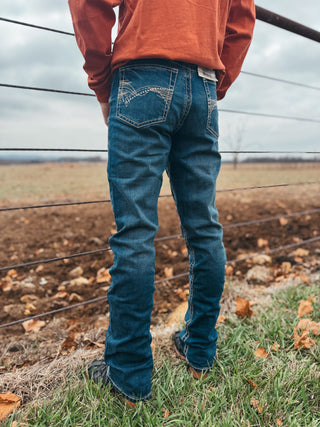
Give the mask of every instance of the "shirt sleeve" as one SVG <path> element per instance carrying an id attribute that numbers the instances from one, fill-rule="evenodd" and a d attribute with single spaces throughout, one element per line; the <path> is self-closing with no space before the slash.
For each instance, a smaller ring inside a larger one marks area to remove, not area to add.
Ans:
<path id="1" fill-rule="evenodd" d="M 94 91 L 99 102 L 107 102 L 110 96 L 111 80 L 111 70 L 112 48 L 111 32 L 112 28 L 115 23 L 115 15 L 113 8 L 120 4 L 122 0 L 68 0 L 70 10 L 77 43 L 85 61 L 83 68 L 88 75 L 88 85 Z"/>
<path id="2" fill-rule="evenodd" d="M 255 9 L 254 0 L 233 0 L 231 6 L 227 22 L 225 38 L 222 51 L 221 58 L 222 61 L 225 66 L 225 72 L 218 72 L 218 78 L 217 97 L 219 101 L 224 97 L 228 89 L 240 73 L 242 65 L 250 45 L 252 39 L 255 20 Z"/>

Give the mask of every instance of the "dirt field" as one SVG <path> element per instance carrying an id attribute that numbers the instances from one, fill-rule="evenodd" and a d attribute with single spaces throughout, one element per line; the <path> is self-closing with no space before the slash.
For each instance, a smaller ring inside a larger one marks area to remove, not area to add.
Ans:
<path id="1" fill-rule="evenodd" d="M 0 212 L 1 241 L 0 246 L 0 267 L 67 255 L 107 247 L 109 236 L 115 232 L 111 204 L 88 205 Z M 106 295 L 110 281 L 106 272 L 103 280 L 97 274 L 100 269 L 112 266 L 112 253 L 97 254 L 20 269 L 13 272 L 0 274 L 0 325 L 5 323 Z M 105 178 L 105 165 L 52 165 L 0 167 L 0 176 L 2 184 L 1 207 L 61 200 L 94 200 L 106 197 L 105 184 L 98 181 Z M 217 206 L 220 213 L 220 222 L 224 225 L 319 208 L 320 184 L 237 192 L 217 193 Z M 318 236 L 320 232 L 319 212 L 291 218 L 281 223 L 277 220 L 249 226 L 225 229 L 224 242 L 229 260 Z M 46 317 L 45 325 L 40 332 L 27 334 L 21 324 L 0 330 L 0 340 L 7 345 L 5 353 L 0 358 L 0 365 L 10 366 L 8 354 L 18 351 L 21 344 L 31 340 L 38 342 L 44 339 L 54 341 L 57 336 L 63 336 L 61 330 L 86 332 L 107 325 L 108 307 L 106 300 Z M 319 255 L 319 242 L 301 247 L 309 251 L 300 253 L 294 249 L 276 253 L 261 262 L 259 274 L 251 269 L 257 265 L 252 260 L 235 264 L 228 270 L 227 282 L 236 278 L 264 286 L 268 286 L 289 276 L 300 276 L 307 282 L 307 274 L 320 270 Z M 319 165 L 242 165 L 235 171 L 228 165 L 223 167 L 218 189 L 246 186 L 320 180 Z M 188 271 L 188 261 L 183 239 L 173 239 L 156 243 L 156 279 L 161 279 Z M 188 280 L 185 278 L 158 284 L 154 296 L 153 326 L 165 322 L 172 311 L 188 297 Z M 179 221 L 171 198 L 161 198 L 159 202 L 159 236 L 179 234 Z M 80 265 L 83 271 L 80 275 L 87 280 L 73 281 L 69 273 Z M 166 180 L 162 193 L 168 194 L 168 185 Z"/>

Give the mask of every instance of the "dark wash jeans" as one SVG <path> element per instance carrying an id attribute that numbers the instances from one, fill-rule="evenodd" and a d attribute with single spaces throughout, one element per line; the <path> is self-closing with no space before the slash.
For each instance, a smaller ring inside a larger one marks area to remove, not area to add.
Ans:
<path id="1" fill-rule="evenodd" d="M 150 398 L 153 361 L 151 347 L 150 321 L 153 302 L 155 263 L 155 250 L 153 241 L 158 229 L 157 203 L 162 181 L 163 173 L 166 169 L 170 179 L 171 187 L 181 222 L 181 229 L 188 248 L 190 267 L 190 282 L 189 304 L 185 319 L 185 328 L 179 336 L 189 365 L 198 371 L 205 371 L 212 367 L 216 351 L 217 332 L 215 327 L 220 308 L 220 300 L 224 285 L 225 252 L 222 240 L 222 230 L 215 205 L 216 181 L 220 167 L 221 159 L 218 149 L 218 117 L 216 97 L 216 83 L 198 76 L 196 65 L 160 59 L 134 60 L 115 71 L 110 99 L 108 173 L 111 198 L 118 232 L 110 238 L 110 245 L 114 253 L 114 264 L 110 271 L 113 280 L 108 293 L 110 309 L 110 325 L 106 334 L 105 361 L 108 366 L 108 377 L 114 387 L 131 401 Z"/>

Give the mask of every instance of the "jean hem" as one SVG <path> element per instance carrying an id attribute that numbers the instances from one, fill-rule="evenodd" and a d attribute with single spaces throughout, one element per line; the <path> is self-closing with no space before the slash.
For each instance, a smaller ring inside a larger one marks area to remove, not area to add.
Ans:
<path id="1" fill-rule="evenodd" d="M 187 357 L 186 360 L 188 364 L 188 366 L 195 370 L 196 372 L 205 374 L 209 372 L 213 368 L 214 364 L 214 363 L 209 367 L 204 368 L 200 368 L 196 367 L 192 364 L 190 362 Z"/>
<path id="2" fill-rule="evenodd" d="M 114 390 L 121 395 L 131 402 L 136 403 L 140 401 L 146 401 L 150 399 L 151 397 L 151 392 L 150 392 L 146 395 L 138 398 L 130 395 L 124 392 L 114 381 L 111 377 L 110 374 L 110 365 L 108 368 L 107 378 Z"/>

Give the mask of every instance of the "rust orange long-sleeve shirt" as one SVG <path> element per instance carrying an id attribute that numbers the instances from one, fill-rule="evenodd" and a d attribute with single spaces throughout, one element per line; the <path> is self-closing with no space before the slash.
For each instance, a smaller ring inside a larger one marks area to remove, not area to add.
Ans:
<path id="1" fill-rule="evenodd" d="M 100 102 L 107 102 L 109 97 L 113 71 L 130 60 L 146 58 L 163 58 L 187 62 L 217 70 L 218 82 L 217 91 L 218 99 L 222 99 L 228 89 L 239 73 L 252 38 L 255 19 L 255 11 L 254 0 L 68 0 L 72 17 L 77 43 L 85 59 L 84 69 L 88 75 L 88 83 Z M 118 34 L 112 52 L 111 31 L 115 21 L 114 7 L 120 6 Z"/>

